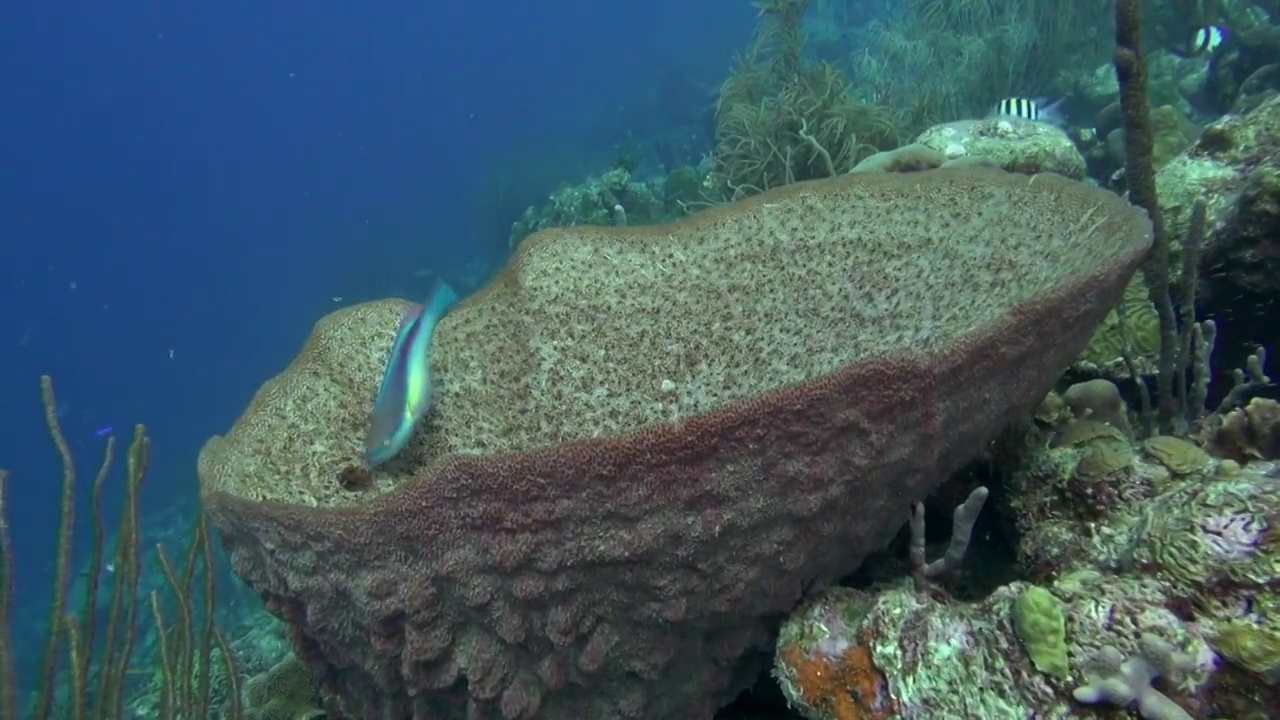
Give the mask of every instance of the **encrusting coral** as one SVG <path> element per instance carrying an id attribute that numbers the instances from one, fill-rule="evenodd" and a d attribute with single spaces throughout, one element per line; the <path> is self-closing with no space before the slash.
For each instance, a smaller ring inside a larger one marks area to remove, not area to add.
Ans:
<path id="1" fill-rule="evenodd" d="M 245 686 L 245 710 L 248 720 L 315 720 L 325 717 L 325 712 L 319 707 L 320 701 L 318 686 L 309 669 L 294 657 L 290 656 L 278 663 L 266 672 L 251 679 Z"/>
<path id="2" fill-rule="evenodd" d="M 385 301 L 343 309 L 322 320 L 290 368 L 266 383 L 230 432 L 207 442 L 198 463 L 204 497 L 236 569 L 289 625 L 296 653 L 317 675 L 330 712 L 366 717 L 704 719 L 755 678 L 773 619 L 793 608 L 806 584 L 838 578 L 888 542 L 909 515 L 903 498 L 922 498 L 1013 418 L 1031 410 L 1085 344 L 1094 326 L 1118 297 L 1151 242 L 1147 218 L 1110 193 L 1054 176 L 1029 177 L 985 169 L 854 175 L 797 184 L 658 227 L 557 229 L 528 238 L 499 277 L 440 321 L 434 340 L 435 406 L 415 439 L 359 491 L 341 487 L 346 469 L 361 466 L 370 401 L 405 302 Z"/>
<path id="3" fill-rule="evenodd" d="M 1031 431 L 1030 457 L 1002 491 L 1002 515 L 1013 522 L 1024 580 L 1013 581 L 972 602 L 916 592 L 905 577 L 866 589 L 830 588 L 808 599 L 783 623 L 774 670 L 792 706 L 810 720 L 1044 717 L 1083 717 L 1083 704 L 1131 708 L 1148 720 L 1189 720 L 1194 717 L 1268 717 L 1280 701 L 1280 597 L 1275 580 L 1280 576 L 1280 464 L 1254 458 L 1242 462 L 1213 456 L 1187 439 L 1161 435 L 1135 440 L 1101 418 L 1124 416 L 1109 399 L 1110 390 L 1096 383 L 1075 393 L 1092 397 L 1071 415 L 1053 393 L 1037 415 L 1052 428 Z"/>

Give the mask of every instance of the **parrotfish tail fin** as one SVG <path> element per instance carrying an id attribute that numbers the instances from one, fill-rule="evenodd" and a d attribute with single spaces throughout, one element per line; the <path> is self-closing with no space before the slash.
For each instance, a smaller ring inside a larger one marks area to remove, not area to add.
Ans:
<path id="1" fill-rule="evenodd" d="M 1038 121 L 1062 127 L 1066 126 L 1067 122 L 1063 109 L 1063 104 L 1067 98 L 1065 96 L 1051 101 L 1047 98 L 1037 99 L 1040 109 Z"/>
<path id="2" fill-rule="evenodd" d="M 424 306 L 423 311 L 424 315 L 437 319 L 441 317 L 458 302 L 460 298 L 450 285 L 442 281 L 438 281 Z"/>

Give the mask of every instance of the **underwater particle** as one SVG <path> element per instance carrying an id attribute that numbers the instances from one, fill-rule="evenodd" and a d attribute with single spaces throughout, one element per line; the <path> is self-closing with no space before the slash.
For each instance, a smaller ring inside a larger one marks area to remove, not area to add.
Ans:
<path id="1" fill-rule="evenodd" d="M 1041 672 L 1060 678 L 1067 678 L 1070 673 L 1065 633 L 1065 621 L 1062 610 L 1062 604 L 1054 594 L 1043 587 L 1032 585 L 1017 596 L 1013 605 L 1014 628 L 1034 666 Z"/>

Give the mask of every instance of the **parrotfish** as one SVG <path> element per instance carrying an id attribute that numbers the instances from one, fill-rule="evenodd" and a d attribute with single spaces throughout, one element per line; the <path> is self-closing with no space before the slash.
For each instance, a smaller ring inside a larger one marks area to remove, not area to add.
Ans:
<path id="1" fill-rule="evenodd" d="M 430 362 L 431 340 L 437 323 L 460 298 L 447 283 L 438 282 L 429 299 L 422 305 L 406 313 L 397 332 L 374 402 L 366 443 L 366 457 L 370 467 L 376 467 L 396 456 L 409 441 L 417 424 L 429 409 L 431 401 Z"/>

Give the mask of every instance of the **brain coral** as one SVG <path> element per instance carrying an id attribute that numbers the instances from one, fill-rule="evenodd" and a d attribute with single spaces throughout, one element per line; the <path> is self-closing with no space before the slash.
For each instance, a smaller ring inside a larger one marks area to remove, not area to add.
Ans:
<path id="1" fill-rule="evenodd" d="M 362 467 L 362 441 L 372 396 L 404 302 L 375 302 L 341 310 L 320 321 L 296 361 L 262 388 L 228 434 L 208 441 L 198 463 L 206 504 L 237 569 L 289 624 L 295 648 L 320 680 L 333 718 L 705 718 L 754 677 L 780 615 L 791 610 L 807 584 L 845 574 L 892 537 L 916 501 L 1047 391 L 1119 296 L 1150 241 L 1147 217 L 1112 194 L 1054 176 L 1024 176 L 983 169 L 846 176 L 793 185 L 664 226 L 552 230 L 530 237 L 493 282 L 442 319 L 435 336 L 436 409 L 400 458 L 371 474 Z"/>

